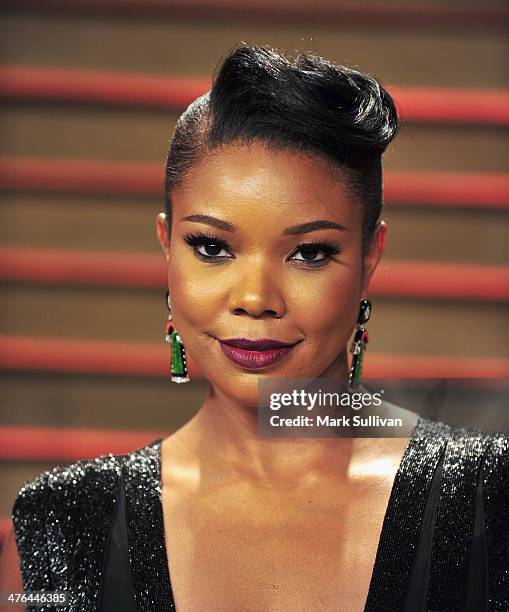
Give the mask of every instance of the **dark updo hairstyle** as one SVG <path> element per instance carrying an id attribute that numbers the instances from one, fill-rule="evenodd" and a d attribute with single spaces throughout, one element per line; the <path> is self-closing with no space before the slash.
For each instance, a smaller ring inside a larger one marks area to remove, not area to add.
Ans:
<path id="1" fill-rule="evenodd" d="M 275 150 L 289 150 L 316 155 L 330 162 L 344 174 L 352 194 L 363 206 L 363 253 L 367 253 L 383 208 L 382 187 L 382 154 L 399 130 L 399 120 L 394 101 L 376 79 L 346 66 L 335 64 L 320 57 L 302 52 L 293 60 L 269 46 L 242 46 L 231 52 L 220 66 L 210 91 L 194 100 L 178 120 L 168 152 L 165 181 L 165 203 L 169 234 L 171 230 L 171 190 L 182 181 L 189 169 L 198 163 L 209 152 L 224 145 L 260 142 Z"/>

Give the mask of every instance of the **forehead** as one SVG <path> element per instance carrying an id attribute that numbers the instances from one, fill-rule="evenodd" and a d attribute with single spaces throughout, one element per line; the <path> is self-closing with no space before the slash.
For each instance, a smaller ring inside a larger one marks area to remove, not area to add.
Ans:
<path id="1" fill-rule="evenodd" d="M 341 170 L 320 157 L 292 151 L 272 150 L 259 142 L 245 145 L 238 144 L 225 146 L 212 152 L 190 170 L 183 182 L 174 192 L 172 198 L 175 216 L 202 213 L 231 218 L 236 217 L 240 223 L 256 222 L 257 218 L 270 216 L 273 223 L 288 223 L 289 219 L 306 221 L 325 216 L 330 219 L 353 223 L 359 216 L 359 207 Z"/>

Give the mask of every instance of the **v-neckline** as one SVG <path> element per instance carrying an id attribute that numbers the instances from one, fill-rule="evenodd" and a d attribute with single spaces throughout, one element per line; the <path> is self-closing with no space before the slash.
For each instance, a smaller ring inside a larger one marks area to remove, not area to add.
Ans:
<path id="1" fill-rule="evenodd" d="M 364 612 L 376 612 L 384 607 L 384 602 L 394 601 L 392 595 L 398 589 L 406 590 L 418 536 L 428 488 L 443 448 L 444 440 L 437 435 L 439 424 L 420 415 L 412 430 L 393 480 L 380 535 L 365 605 Z M 133 583 L 137 605 L 145 611 L 176 610 L 169 568 L 169 557 L 167 553 L 162 498 L 161 444 L 163 439 L 158 438 L 146 446 L 130 454 L 126 467 L 126 514 Z"/>

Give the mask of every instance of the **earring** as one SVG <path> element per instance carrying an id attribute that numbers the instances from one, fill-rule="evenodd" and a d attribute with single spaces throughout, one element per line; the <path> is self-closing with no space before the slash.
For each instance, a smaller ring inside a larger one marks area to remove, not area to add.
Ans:
<path id="1" fill-rule="evenodd" d="M 189 380 L 186 363 L 186 358 L 184 346 L 179 334 L 178 334 L 173 325 L 171 311 L 171 304 L 168 290 L 166 293 L 166 302 L 169 313 L 165 331 L 165 341 L 169 343 L 171 347 L 171 360 L 170 365 L 171 377 L 171 381 L 177 383 L 183 383 L 191 381 Z"/>
<path id="2" fill-rule="evenodd" d="M 363 352 L 367 349 L 368 339 L 368 333 L 364 326 L 370 318 L 372 307 L 371 301 L 363 298 L 360 303 L 359 315 L 357 322 L 356 330 L 350 351 L 353 355 L 349 378 L 349 388 L 357 388 L 361 381 L 363 356 Z"/>

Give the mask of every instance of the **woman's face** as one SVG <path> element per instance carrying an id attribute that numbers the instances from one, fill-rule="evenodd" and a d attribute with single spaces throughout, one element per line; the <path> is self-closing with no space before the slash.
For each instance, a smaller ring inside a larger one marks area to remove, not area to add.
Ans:
<path id="1" fill-rule="evenodd" d="M 347 343 L 357 320 L 360 299 L 365 296 L 369 281 L 383 250 L 386 225 L 381 221 L 368 255 L 362 259 L 362 214 L 340 174 L 319 158 L 291 152 L 274 152 L 259 144 L 228 146 L 214 152 L 192 169 L 183 182 L 172 194 L 173 209 L 171 239 L 167 234 L 164 213 L 157 215 L 157 232 L 168 263 L 168 286 L 171 296 L 173 320 L 185 346 L 187 356 L 191 357 L 216 390 L 243 405 L 257 407 L 258 379 L 263 378 L 313 378 L 322 376 L 348 378 Z M 271 339 L 293 346 L 286 349 L 248 351 L 220 343 L 232 339 Z"/>

